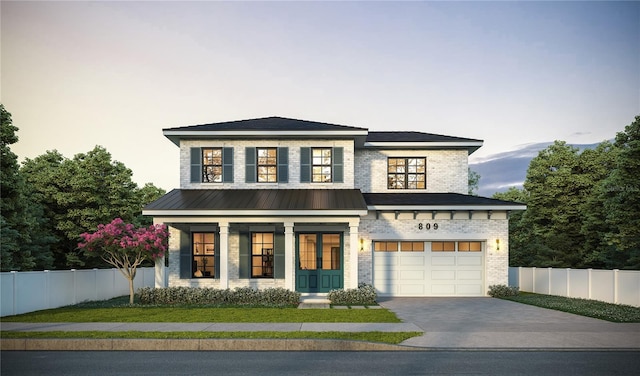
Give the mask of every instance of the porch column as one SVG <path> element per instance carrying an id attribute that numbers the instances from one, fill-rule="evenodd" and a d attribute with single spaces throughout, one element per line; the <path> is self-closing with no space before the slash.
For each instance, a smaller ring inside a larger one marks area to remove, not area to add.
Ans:
<path id="1" fill-rule="evenodd" d="M 220 282 L 220 288 L 225 289 L 229 287 L 228 280 L 228 252 L 229 254 L 228 240 L 229 222 L 219 222 L 220 241 L 220 245 L 219 249 L 220 251 L 219 259 L 220 265 L 220 274 L 219 278 Z"/>
<path id="2" fill-rule="evenodd" d="M 294 230 L 293 232 L 294 222 L 284 222 L 285 230 L 285 288 L 294 292 L 295 288 L 295 251 Z"/>
<path id="3" fill-rule="evenodd" d="M 163 258 L 159 258 L 154 261 L 154 269 L 155 273 L 154 278 L 155 284 L 155 288 L 162 288 L 167 287 L 165 284 L 165 275 L 166 271 L 165 264 L 165 258 L 166 256 L 161 257 Z"/>
<path id="4" fill-rule="evenodd" d="M 166 271 L 165 264 L 165 258 L 168 256 L 170 247 L 167 247 L 165 254 L 162 258 L 159 258 L 154 261 L 154 284 L 155 288 L 162 288 L 167 287 L 165 283 L 165 275 Z M 164 223 L 154 218 L 153 223 L 155 225 L 162 224 Z M 169 236 L 168 243 L 172 240 Z M 167 231 L 170 232 L 168 225 L 167 227 Z"/>
<path id="5" fill-rule="evenodd" d="M 358 261 L 359 239 L 359 232 L 358 234 L 359 226 L 359 221 L 357 222 L 350 222 L 350 256 L 349 261 L 350 279 L 349 286 L 345 286 L 345 288 L 358 288 Z"/>

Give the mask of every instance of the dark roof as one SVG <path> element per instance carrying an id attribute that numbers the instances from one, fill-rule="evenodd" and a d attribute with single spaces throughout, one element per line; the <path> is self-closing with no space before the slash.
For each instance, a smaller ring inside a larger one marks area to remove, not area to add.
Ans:
<path id="1" fill-rule="evenodd" d="M 449 136 L 436 134 L 409 131 L 405 132 L 399 131 L 379 132 L 369 131 L 366 142 L 482 142 L 482 140 Z"/>
<path id="2" fill-rule="evenodd" d="M 310 210 L 322 212 L 331 211 L 366 211 L 367 207 L 360 191 L 356 189 L 256 189 L 200 189 L 196 190 L 180 189 L 174 189 L 162 197 L 144 207 L 143 211 L 163 212 L 172 211 L 251 211 L 259 216 L 261 211 L 303 211 Z"/>
<path id="3" fill-rule="evenodd" d="M 363 193 L 364 199 L 368 206 L 394 206 L 398 207 L 409 206 L 444 206 L 449 207 L 453 206 L 466 207 L 470 206 L 479 207 L 485 206 L 490 207 L 494 206 L 517 207 L 524 209 L 525 204 L 483 197 L 474 196 L 455 193 Z"/>
<path id="4" fill-rule="evenodd" d="M 239 131 L 262 130 L 287 131 L 325 131 L 348 130 L 357 130 L 366 131 L 366 128 L 362 128 L 340 125 L 311 121 L 302 120 L 279 117 L 267 117 L 262 118 L 232 121 L 206 124 L 169 128 L 162 129 L 165 131 Z"/>

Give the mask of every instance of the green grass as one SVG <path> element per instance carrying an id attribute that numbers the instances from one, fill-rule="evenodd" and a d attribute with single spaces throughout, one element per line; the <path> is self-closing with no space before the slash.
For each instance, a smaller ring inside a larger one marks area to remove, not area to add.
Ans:
<path id="1" fill-rule="evenodd" d="M 631 306 L 614 304 L 593 300 L 555 296 L 521 292 L 519 295 L 501 298 L 508 300 L 526 304 L 580 315 L 614 322 L 625 323 L 640 323 L 640 308 Z"/>
<path id="2" fill-rule="evenodd" d="M 3 317 L 1 321 L 10 322 L 179 322 L 191 323 L 195 322 L 218 323 L 298 323 L 305 322 L 328 323 L 342 323 L 346 322 L 359 323 L 397 323 L 401 322 L 393 313 L 385 309 L 308 309 L 286 308 L 216 307 L 188 306 L 149 306 L 137 305 L 129 306 L 127 301 L 120 297 L 106 301 L 82 303 L 77 305 L 28 313 L 19 315 Z"/>
<path id="3" fill-rule="evenodd" d="M 117 332 L 93 331 L 65 332 L 61 331 L 41 332 L 25 332 L 3 331 L 0 335 L 3 339 L 16 338 L 79 338 L 102 339 L 331 339 L 352 340 L 396 344 L 413 337 L 422 335 L 422 332 L 310 332 L 306 331 L 286 332 L 272 332 L 268 331 L 254 332 L 150 332 L 131 331 Z"/>

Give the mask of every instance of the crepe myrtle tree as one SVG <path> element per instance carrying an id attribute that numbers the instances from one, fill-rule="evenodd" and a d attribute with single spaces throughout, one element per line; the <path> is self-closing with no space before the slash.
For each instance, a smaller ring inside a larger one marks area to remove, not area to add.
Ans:
<path id="1" fill-rule="evenodd" d="M 155 261 L 163 256 L 167 249 L 167 243 L 168 233 L 165 225 L 152 225 L 148 227 L 136 228 L 133 224 L 125 223 L 121 218 L 116 218 L 111 223 L 98 225 L 97 230 L 92 233 L 86 232 L 81 234 L 82 241 L 78 244 L 78 248 L 90 254 L 99 256 L 106 262 L 118 269 L 129 281 L 130 304 L 133 304 L 134 296 L 134 287 L 133 283 L 137 268 L 143 261 L 150 260 Z"/>

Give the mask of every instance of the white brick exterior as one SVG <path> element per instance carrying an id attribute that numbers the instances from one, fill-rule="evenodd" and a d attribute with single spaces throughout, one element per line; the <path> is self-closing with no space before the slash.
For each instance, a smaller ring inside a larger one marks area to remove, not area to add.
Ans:
<path id="1" fill-rule="evenodd" d="M 354 141 L 342 140 L 303 140 L 284 140 L 280 141 L 264 140 L 225 140 L 221 141 L 197 140 L 182 141 L 180 147 L 180 183 L 182 189 L 354 189 Z M 233 183 L 190 183 L 190 151 L 191 147 L 234 147 L 234 176 Z M 246 147 L 289 147 L 289 175 L 287 183 L 245 183 L 245 151 Z M 300 183 L 300 147 L 343 147 L 344 167 L 343 183 Z"/>
<path id="2" fill-rule="evenodd" d="M 439 192 L 468 194 L 468 154 L 466 150 L 365 150 L 358 149 L 356 153 L 356 161 L 357 165 L 354 185 L 364 193 L 435 193 Z M 387 161 L 388 157 L 425 157 L 427 167 L 426 190 L 403 190 L 387 188 Z"/>
<path id="3" fill-rule="evenodd" d="M 373 283 L 374 258 L 373 241 L 480 241 L 484 244 L 483 257 L 483 270 L 484 292 L 492 284 L 508 284 L 508 213 L 504 210 L 480 210 L 450 209 L 443 205 L 436 210 L 415 211 L 399 207 L 397 212 L 388 208 L 380 212 L 371 211 L 364 217 L 341 217 L 325 218 L 316 216 L 267 218 L 257 217 L 198 217 L 194 216 L 153 218 L 158 223 L 165 222 L 170 225 L 168 280 L 170 286 L 210 287 L 219 288 L 249 286 L 257 288 L 277 287 L 296 288 L 295 234 L 299 229 L 336 227 L 343 233 L 343 279 L 345 288 L 355 287 L 358 282 Z M 306 139 L 291 137 L 282 140 L 238 139 L 228 138 L 213 140 L 181 139 L 180 144 L 180 189 L 359 189 L 364 193 L 454 193 L 466 195 L 468 191 L 468 150 L 464 148 L 440 149 L 418 148 L 408 149 L 369 147 L 355 147 L 354 139 Z M 247 227 L 263 223 L 277 224 L 278 228 L 285 228 L 285 278 L 260 279 L 240 278 L 240 235 L 237 225 Z M 220 222 L 228 229 L 228 237 L 225 269 L 215 278 L 180 278 L 180 252 L 191 245 L 190 225 L 218 225 Z M 344 174 L 342 183 L 300 183 L 300 151 L 302 147 L 343 147 L 343 162 Z M 288 183 L 245 183 L 245 147 L 288 147 Z M 195 147 L 233 147 L 233 183 L 191 183 L 191 150 Z M 426 157 L 426 189 L 416 190 L 387 189 L 387 160 L 391 157 Z M 438 222 L 438 229 L 426 230 L 424 224 Z"/>

